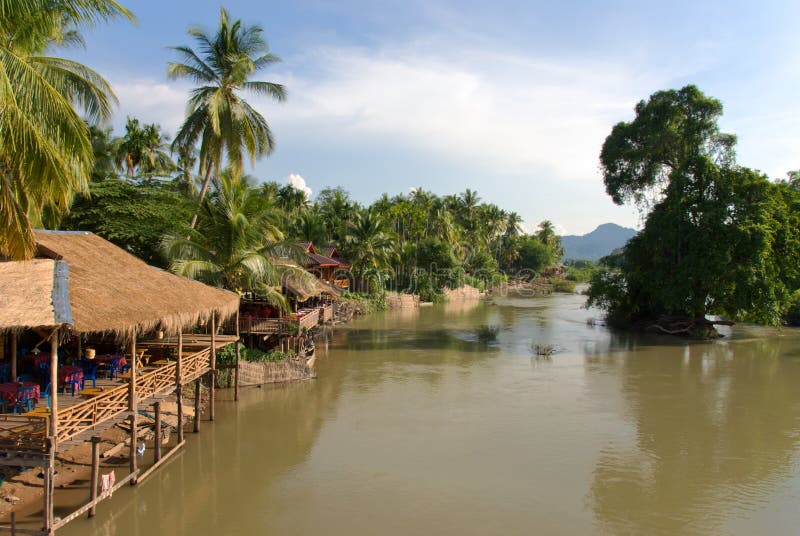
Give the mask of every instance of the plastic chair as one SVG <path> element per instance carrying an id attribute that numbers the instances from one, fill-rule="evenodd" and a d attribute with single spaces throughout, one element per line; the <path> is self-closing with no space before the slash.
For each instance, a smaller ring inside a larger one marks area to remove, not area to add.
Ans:
<path id="1" fill-rule="evenodd" d="M 85 381 L 88 379 L 92 381 L 92 387 L 96 387 L 96 379 L 98 369 L 98 365 L 91 364 L 88 368 L 84 373 L 83 379 L 81 383 L 81 389 L 83 389 L 85 385 Z"/>
<path id="2" fill-rule="evenodd" d="M 17 402 L 15 406 L 14 413 L 17 413 L 17 409 L 21 410 L 23 409 L 27 412 L 32 410 L 35 403 L 34 399 L 35 391 L 34 387 L 21 387 L 19 391 Z"/>
<path id="3" fill-rule="evenodd" d="M 34 381 L 34 379 L 32 375 L 28 374 L 21 374 L 17 377 L 16 381 L 21 383 L 24 382 L 30 382 Z"/>
<path id="4" fill-rule="evenodd" d="M 48 408 L 52 409 L 51 396 L 52 383 L 48 383 L 42 395 L 46 400 L 46 404 Z"/>
<path id="5" fill-rule="evenodd" d="M 112 359 L 109 368 L 109 379 L 113 379 L 113 378 L 117 377 L 122 370 L 122 366 L 120 364 L 123 358 L 124 357 L 116 357 Z"/>
<path id="6" fill-rule="evenodd" d="M 67 386 L 71 386 L 71 392 L 72 396 L 76 396 L 76 395 L 81 388 L 82 384 L 82 380 L 77 379 L 73 376 L 65 378 L 64 386 L 63 389 L 66 394 Z"/>

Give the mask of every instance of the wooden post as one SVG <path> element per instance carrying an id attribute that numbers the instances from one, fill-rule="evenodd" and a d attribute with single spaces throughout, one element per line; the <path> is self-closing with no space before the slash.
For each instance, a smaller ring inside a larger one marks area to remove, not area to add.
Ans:
<path id="1" fill-rule="evenodd" d="M 201 381 L 199 377 L 195 382 L 195 392 L 194 415 L 194 420 L 193 429 L 194 433 L 199 433 L 200 429 L 200 422 L 201 400 Z"/>
<path id="2" fill-rule="evenodd" d="M 154 428 L 155 441 L 154 448 L 154 464 L 159 462 L 161 458 L 162 435 L 161 426 L 161 409 L 160 402 L 156 402 L 153 404 L 155 421 Z"/>
<path id="3" fill-rule="evenodd" d="M 178 352 L 176 366 L 176 388 L 175 388 L 177 403 L 177 442 L 181 444 L 184 440 L 183 419 L 183 414 L 182 381 L 183 336 L 181 331 L 178 332 Z"/>
<path id="4" fill-rule="evenodd" d="M 130 437 L 131 442 L 129 451 L 130 463 L 130 474 L 135 474 L 137 470 L 137 414 L 136 371 L 136 331 L 134 331 L 130 345 L 131 349 L 131 361 L 129 391 L 129 400 L 130 422 L 131 426 Z M 137 484 L 135 475 L 131 480 L 131 485 Z"/>
<path id="5" fill-rule="evenodd" d="M 235 373 L 234 384 L 234 400 L 237 401 L 239 400 L 239 365 L 240 355 L 239 340 L 240 336 L 239 325 L 239 312 L 237 308 L 236 317 L 236 323 L 235 321 L 236 329 L 235 354 L 235 368 L 234 375 Z"/>
<path id="6" fill-rule="evenodd" d="M 57 449 L 58 417 L 58 327 L 51 333 L 51 357 L 50 370 L 51 392 L 50 434 L 53 449 Z"/>
<path id="7" fill-rule="evenodd" d="M 43 531 L 49 535 L 54 533 L 53 529 L 54 521 L 54 502 L 53 498 L 54 490 L 54 474 L 55 452 L 55 441 L 51 440 L 47 443 L 48 453 L 48 462 L 46 467 L 43 467 L 43 492 L 44 510 L 43 514 L 44 520 L 44 524 Z"/>
<path id="8" fill-rule="evenodd" d="M 10 335 L 11 371 L 10 373 L 11 377 L 8 381 L 11 382 L 15 382 L 18 375 L 17 372 L 17 360 L 18 362 L 17 353 L 17 336 L 15 332 L 12 332 Z"/>
<path id="9" fill-rule="evenodd" d="M 92 450 L 92 458 L 90 492 L 90 501 L 92 504 L 88 512 L 88 517 L 94 517 L 96 512 L 96 506 L 99 478 L 99 462 L 100 458 L 99 445 L 102 439 L 96 435 L 91 438 Z"/>
<path id="10" fill-rule="evenodd" d="M 211 322 L 211 368 L 209 392 L 209 420 L 214 422 L 215 416 L 215 392 L 216 370 L 216 313 L 212 313 Z"/>

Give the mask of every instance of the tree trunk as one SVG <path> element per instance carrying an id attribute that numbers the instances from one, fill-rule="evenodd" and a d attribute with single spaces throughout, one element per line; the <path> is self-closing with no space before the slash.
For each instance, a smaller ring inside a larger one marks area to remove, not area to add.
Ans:
<path id="1" fill-rule="evenodd" d="M 197 209 L 195 213 L 192 217 L 190 224 L 190 229 L 194 229 L 196 225 L 198 216 L 199 210 L 206 195 L 209 185 L 211 177 L 211 173 L 213 168 L 213 162 L 209 162 L 208 168 L 206 172 L 201 190 L 199 196 Z"/>

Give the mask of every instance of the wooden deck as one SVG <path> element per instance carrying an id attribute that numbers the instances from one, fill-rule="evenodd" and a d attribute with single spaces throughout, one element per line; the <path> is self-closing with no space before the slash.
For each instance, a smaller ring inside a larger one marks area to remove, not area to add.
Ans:
<path id="1" fill-rule="evenodd" d="M 130 384 L 122 379 L 97 378 L 97 387 L 104 389 L 101 395 L 85 400 L 77 393 L 73 396 L 69 390 L 65 395 L 59 392 L 57 398 L 57 452 L 62 452 L 79 444 L 129 417 Z M 49 415 L 39 416 L 4 414 L 0 418 L 0 464 L 12 457 L 16 459 L 20 451 L 34 455 L 36 451 L 47 452 Z M 135 383 L 136 409 L 147 406 L 172 394 L 177 386 L 176 372 L 177 362 L 173 360 L 167 364 L 140 368 L 137 373 Z M 184 385 L 195 380 L 211 370 L 211 341 L 208 335 L 186 335 L 184 340 L 180 384 Z M 177 339 L 160 339 L 136 343 L 139 348 L 170 349 L 177 346 Z M 235 341 L 237 337 L 220 335 L 216 337 L 215 348 L 219 349 Z M 42 396 L 37 406 L 46 407 L 46 399 Z M 85 387 L 91 387 L 90 381 Z"/>
<path id="2" fill-rule="evenodd" d="M 291 316 L 279 318 L 257 318 L 245 316 L 239 318 L 239 330 L 241 334 L 264 335 L 288 335 L 304 329 L 309 331 L 324 322 L 332 321 L 333 315 L 333 310 L 331 305 L 325 305 L 324 306 L 316 307 L 306 312 L 302 317 L 298 318 Z"/>

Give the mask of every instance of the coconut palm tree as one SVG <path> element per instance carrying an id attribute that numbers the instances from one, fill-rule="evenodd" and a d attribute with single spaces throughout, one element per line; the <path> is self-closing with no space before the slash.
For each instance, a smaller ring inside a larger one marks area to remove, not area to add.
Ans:
<path id="1" fill-rule="evenodd" d="M 31 225 L 40 225 L 44 208 L 53 213 L 67 212 L 75 192 L 87 191 L 93 167 L 93 153 L 88 127 L 79 114 L 83 113 L 91 123 L 109 119 L 116 100 L 108 83 L 96 72 L 77 62 L 44 54 L 51 47 L 81 42 L 76 32 L 80 26 L 121 17 L 134 19 L 130 12 L 113 0 L 1 0 L 0 14 L 0 208 L 0 254 L 16 259 L 31 258 L 35 250 Z"/>
<path id="2" fill-rule="evenodd" d="M 353 271 L 359 282 L 359 288 L 363 290 L 369 290 L 366 285 L 367 276 L 385 274 L 392 268 L 392 262 L 397 258 L 396 241 L 393 235 L 386 229 L 386 225 L 383 219 L 375 213 L 367 210 L 357 213 L 346 227 L 345 244 L 345 256 L 350 260 Z"/>
<path id="3" fill-rule="evenodd" d="M 270 53 L 260 26 L 246 26 L 239 20 L 231 21 L 225 9 L 221 9 L 217 31 L 212 35 L 195 26 L 187 31 L 197 44 L 197 51 L 185 46 L 173 47 L 180 60 L 168 63 L 167 74 L 172 79 L 187 79 L 199 85 L 192 90 L 188 105 L 187 116 L 173 142 L 173 150 L 199 145 L 199 173 L 204 177 L 198 200 L 199 207 L 205 198 L 212 175 L 218 176 L 225 156 L 233 174 L 241 174 L 245 152 L 252 162 L 271 153 L 274 147 L 274 139 L 266 119 L 242 98 L 242 93 L 269 96 L 278 101 L 284 101 L 286 93 L 282 85 L 270 82 L 250 80 L 255 73 L 281 59 Z M 192 219 L 191 228 L 195 227 L 197 219 L 197 214 Z"/>
<path id="4" fill-rule="evenodd" d="M 165 255 L 170 261 L 170 270 L 177 274 L 237 292 L 254 291 L 270 299 L 273 303 L 285 305 L 285 300 L 276 288 L 289 271 L 296 278 L 313 277 L 301 268 L 275 262 L 290 248 L 284 242 L 284 236 L 276 224 L 279 218 L 278 210 L 259 190 L 250 186 L 246 177 L 239 177 L 230 170 L 223 170 L 219 179 L 219 187 L 212 196 L 206 198 L 201 208 L 203 218 L 196 229 L 191 230 L 188 239 L 184 233 L 173 234 L 165 238 L 162 245 Z"/>
<path id="5" fill-rule="evenodd" d="M 125 169 L 126 175 L 130 178 L 140 175 L 150 175 L 165 176 L 178 169 L 169 152 L 168 137 L 161 132 L 159 124 L 150 124 L 140 125 L 140 120 L 128 116 L 125 129 L 125 135 L 115 140 L 115 157 L 118 166 Z"/>

